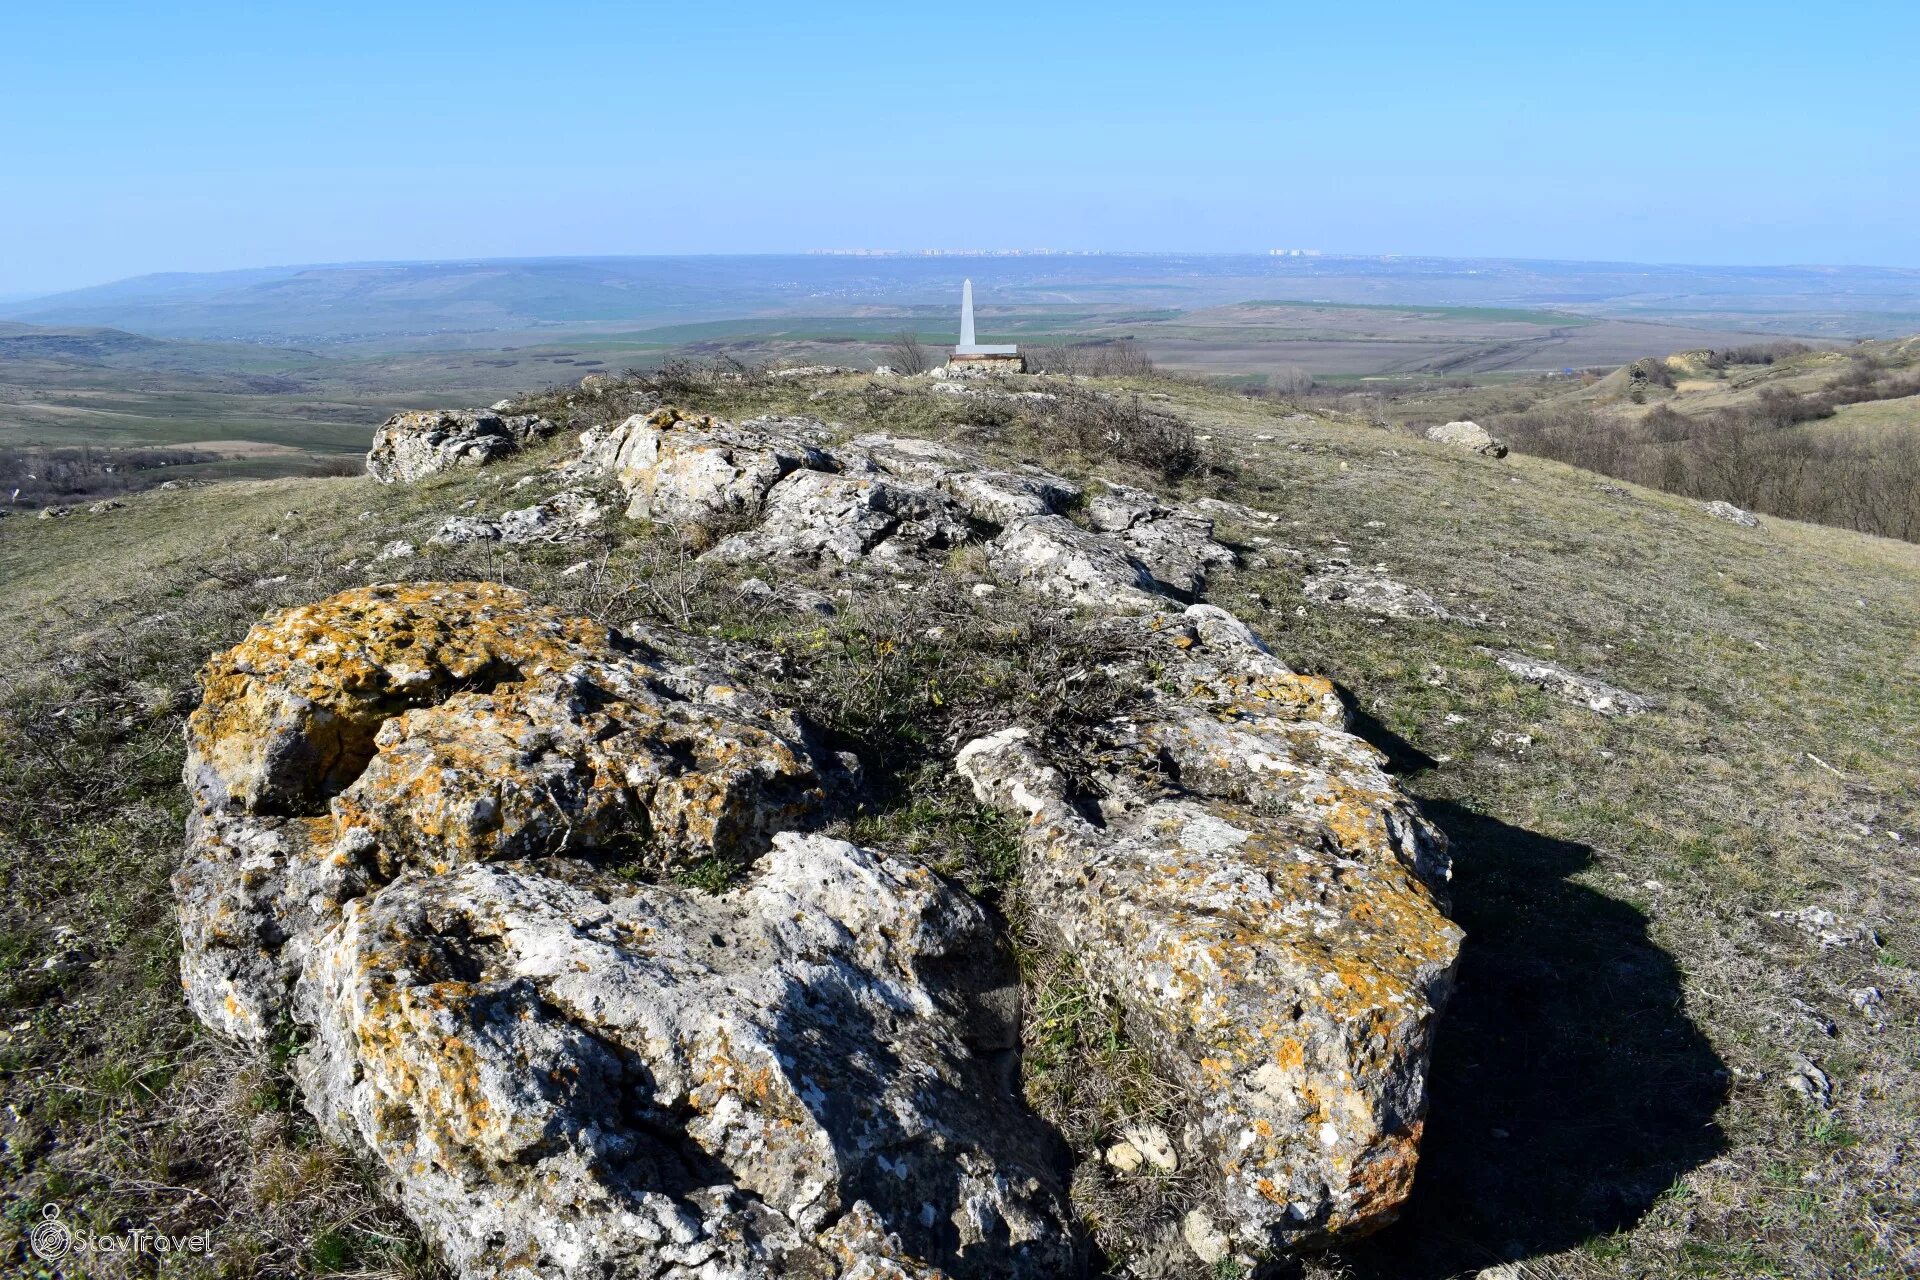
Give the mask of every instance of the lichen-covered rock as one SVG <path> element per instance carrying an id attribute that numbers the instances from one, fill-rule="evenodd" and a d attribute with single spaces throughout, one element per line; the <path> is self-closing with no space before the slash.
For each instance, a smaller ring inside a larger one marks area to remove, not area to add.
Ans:
<path id="1" fill-rule="evenodd" d="M 534 415 L 504 415 L 491 411 L 439 411 L 407 411 L 392 416 L 377 429 L 366 463 L 368 475 L 384 483 L 411 482 L 461 466 L 479 466 L 494 462 L 554 433 L 558 429 L 547 420 Z"/>
<path id="2" fill-rule="evenodd" d="M 781 835 L 750 886 L 717 898 L 659 885 L 610 898 L 516 866 L 471 866 L 445 877 L 411 875 L 347 907 L 341 925 L 310 955 L 299 985 L 299 1020 L 316 1034 L 297 1070 L 312 1109 L 333 1134 L 364 1144 L 394 1176 L 404 1204 L 466 1276 L 855 1275 L 862 1259 L 920 1276 L 936 1262 L 964 1275 L 1054 1277 L 1073 1262 L 1060 1191 L 1041 1127 L 1019 1109 L 1002 1066 L 1013 1046 L 1011 970 L 998 963 L 985 912 L 925 870 L 822 836 Z M 834 1236 L 850 1212 L 866 1221 L 859 1240 Z"/>
<path id="3" fill-rule="evenodd" d="M 1153 576 L 1140 561 L 1123 550 L 1115 538 L 1083 530 L 1059 515 L 1019 518 L 1002 531 L 992 544 L 993 569 L 1002 579 L 1042 594 L 1089 606 L 1141 610 L 1157 608 L 1161 603 Z"/>
<path id="4" fill-rule="evenodd" d="M 929 870 L 801 829 L 826 817 L 845 766 L 813 748 L 805 725 L 713 668 L 685 664 L 589 621 L 558 615 L 497 584 L 368 587 L 274 616 L 206 669 L 204 700 L 189 722 L 190 849 L 175 882 L 188 1002 L 210 1027 L 256 1043 L 289 1016 L 310 1041 L 295 1070 L 308 1106 L 332 1136 L 364 1148 L 387 1173 L 398 1201 L 465 1277 L 621 1278 L 938 1276 L 1051 1277 L 1076 1262 L 1054 1143 L 1014 1090 L 1016 977 L 984 911 Z M 743 887 L 717 896 L 646 876 L 691 859 L 753 863 Z"/>
<path id="5" fill-rule="evenodd" d="M 651 652 L 596 624 L 535 607 L 518 591 L 487 583 L 370 587 L 276 615 L 204 670 L 202 703 L 189 719 L 186 782 L 195 799 L 190 854 L 178 877 L 188 997 L 202 1019 L 228 1034 L 259 1041 L 284 1009 L 286 988 L 318 926 L 343 903 L 412 866 L 440 873 L 466 862 L 592 852 L 653 869 L 705 858 L 741 862 L 759 854 L 772 834 L 823 813 L 843 765 L 815 749 L 806 725 L 791 715 L 701 695 Z"/>
<path id="6" fill-rule="evenodd" d="M 908 482 L 944 491 L 967 514 L 984 523 L 1001 527 L 1019 518 L 1062 512 L 1082 495 L 1080 487 L 1063 478 L 1035 467 L 1012 470 L 988 467 L 960 451 L 934 441 L 875 433 L 859 436 L 835 452 L 842 459 L 852 457 Z"/>
<path id="7" fill-rule="evenodd" d="M 754 527 L 724 539 L 710 553 L 716 558 L 743 563 L 782 559 L 829 560 L 848 565 L 874 553 L 894 557 L 957 546 L 973 534 L 964 514 L 944 494 L 877 474 L 799 470 L 783 478 L 766 492 L 762 515 Z"/>
<path id="8" fill-rule="evenodd" d="M 1487 651 L 1502 668 L 1549 693 L 1583 705 L 1605 716 L 1630 716 L 1643 713 L 1656 705 L 1653 699 L 1620 688 L 1596 677 L 1574 672 L 1557 664 L 1512 651 Z"/>
<path id="9" fill-rule="evenodd" d="M 1087 529 L 1065 516 L 1084 496 L 1079 485 L 1035 467 L 998 467 L 943 443 L 873 432 L 836 444 L 827 425 L 808 418 L 762 418 L 734 424 L 665 407 L 605 433 L 587 433 L 575 475 L 611 474 L 632 497 L 629 516 L 673 522 L 701 523 L 722 533 L 703 554 L 740 564 L 785 559 L 848 565 L 865 558 L 930 563 L 930 555 L 970 541 L 991 541 L 990 556 L 1000 577 L 1080 603 L 1150 609 L 1161 596 L 1190 600 L 1202 590 L 1211 571 L 1234 564 L 1234 552 L 1214 539 L 1212 519 L 1127 486 L 1107 485 L 1088 505 Z"/>
<path id="10" fill-rule="evenodd" d="M 1506 457 L 1508 446 L 1493 437 L 1476 422 L 1461 420 L 1431 427 L 1425 433 L 1428 440 L 1475 452 L 1487 457 L 1498 458 Z"/>
<path id="11" fill-rule="evenodd" d="M 1116 998 L 1165 1071 L 1186 1088 L 1177 1138 L 1180 1166 L 1201 1171 L 1180 1231 L 1204 1261 L 1245 1257 L 1370 1229 L 1390 1220 L 1409 1191 L 1425 1109 L 1426 1066 L 1435 1017 L 1447 993 L 1461 934 L 1446 918 L 1439 891 L 1447 872 L 1445 842 L 1387 776 L 1380 753 L 1344 730 L 1344 709 L 1327 681 L 1292 673 L 1224 610 L 1200 606 L 1144 624 L 1163 647 L 1167 693 L 1115 731 L 1137 753 L 1141 782 L 1118 779 L 1096 817 L 1070 794 L 1065 778 L 1021 726 L 969 743 L 956 763 L 981 799 L 1024 818 L 1022 885 L 1048 939 Z"/>

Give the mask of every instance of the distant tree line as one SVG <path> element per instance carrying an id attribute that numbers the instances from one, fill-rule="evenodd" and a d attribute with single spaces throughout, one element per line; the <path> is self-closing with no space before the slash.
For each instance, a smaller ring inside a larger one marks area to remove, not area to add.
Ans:
<path id="1" fill-rule="evenodd" d="M 1753 402 L 1689 416 L 1661 404 L 1636 420 L 1621 419 L 1583 406 L 1542 407 L 1491 418 L 1487 425 L 1513 448 L 1690 497 L 1725 500 L 1746 508 L 1920 543 L 1920 412 L 1911 428 L 1819 436 L 1787 429 L 1832 416 L 1840 405 L 1920 395 L 1920 374 L 1889 372 L 1875 356 L 1861 355 L 1825 387 L 1811 393 L 1764 388 Z"/>
<path id="2" fill-rule="evenodd" d="M 221 454 L 200 450 L 169 448 L 126 448 L 102 449 L 85 446 L 69 448 L 31 447 L 0 447 L 0 507 L 37 507 L 106 497 L 151 487 L 165 479 L 163 469 L 190 464 L 219 461 Z"/>

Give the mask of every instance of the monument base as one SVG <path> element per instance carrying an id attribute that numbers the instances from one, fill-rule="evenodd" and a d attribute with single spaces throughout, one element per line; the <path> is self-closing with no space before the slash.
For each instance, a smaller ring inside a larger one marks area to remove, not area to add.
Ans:
<path id="1" fill-rule="evenodd" d="M 1007 373 L 1025 373 L 1029 371 L 1025 357 L 1016 353 L 956 353 L 951 355 L 942 373 L 949 377 L 983 376 Z"/>

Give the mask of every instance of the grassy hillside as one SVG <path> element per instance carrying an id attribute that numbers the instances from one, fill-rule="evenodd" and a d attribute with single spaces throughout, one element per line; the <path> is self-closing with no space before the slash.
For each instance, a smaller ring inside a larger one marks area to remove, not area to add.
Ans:
<path id="1" fill-rule="evenodd" d="M 1227 572 L 1211 590 L 1299 668 L 1332 676 L 1455 845 L 1454 911 L 1468 933 L 1459 989 L 1440 1031 L 1421 1172 L 1404 1221 L 1355 1247 L 1303 1264 L 1309 1277 L 1447 1277 L 1512 1263 L 1515 1277 L 1896 1275 L 1920 1267 L 1920 1171 L 1909 1148 L 1920 1103 L 1920 793 L 1920 547 L 1787 520 L 1736 528 L 1685 500 L 1530 456 L 1491 461 L 1331 415 L 1158 380 L 1129 384 L 1198 431 L 1218 467 L 1166 483 L 1134 464 L 1065 450 L 1056 408 L 1016 410 L 846 377 L 795 385 L 686 382 L 681 395 L 715 412 L 800 411 L 846 425 L 949 436 L 1086 475 L 1243 502 L 1280 520 L 1220 530 L 1265 565 Z M 213 1230 L 221 1275 L 432 1274 L 414 1239 L 289 1102 L 286 1043 L 266 1062 L 243 1060 L 196 1029 L 179 1002 L 168 877 L 181 846 L 180 731 L 197 664 L 267 611 L 368 581 L 492 577 L 613 623 L 644 617 L 773 648 L 787 659 L 775 691 L 820 712 L 838 736 L 881 765 L 902 742 L 937 756 L 982 698 L 1004 700 L 1048 676 L 1032 656 L 989 651 L 918 594 L 857 594 L 833 619 L 796 621 L 731 589 L 750 573 L 787 580 L 775 568 L 709 569 L 661 532 L 623 525 L 588 547 L 426 550 L 426 535 L 463 503 L 482 515 L 525 502 L 511 486 L 568 452 L 565 440 L 532 457 L 403 489 L 356 478 L 286 479 L 146 494 L 105 515 L 0 522 L 0 617 L 13 640 L 0 662 L 0 963 L 5 964 L 6 1246 L 56 1197 L 98 1222 Z M 883 770 L 855 832 L 973 877 L 991 894 L 1006 835 L 939 770 Z M 1068 974 L 1030 972 L 1028 1002 L 1050 1016 L 1027 1050 L 1027 1090 L 1042 1110 L 1096 1128 L 1115 1119 L 1083 1081 L 1139 1053 Z M 1456 621 L 1386 621 L 1309 601 L 1286 545 L 1312 561 L 1347 558 L 1432 592 Z M 1645 716 L 1609 721 L 1512 678 L 1485 650 L 1517 648 L 1660 699 Z M 1832 1082 L 1824 1102 L 1793 1086 L 1810 1065 Z M 373 559 L 394 538 L 423 546 L 417 558 Z"/>

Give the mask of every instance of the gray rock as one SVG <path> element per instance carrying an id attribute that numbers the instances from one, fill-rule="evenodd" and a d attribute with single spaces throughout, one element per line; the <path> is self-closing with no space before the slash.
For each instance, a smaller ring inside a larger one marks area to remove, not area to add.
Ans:
<path id="1" fill-rule="evenodd" d="M 1058 597 L 1073 603 L 1107 609 L 1152 610 L 1162 605 L 1155 580 L 1147 568 L 1120 546 L 1117 539 L 1083 530 L 1062 516 L 1048 515 L 1017 519 L 992 542 L 991 567 L 1004 580 L 1038 593 Z"/>
<path id="2" fill-rule="evenodd" d="M 209 666 L 189 729 L 190 849 L 176 880 L 188 1003 L 212 1028 L 258 1044 L 284 1015 L 309 1037 L 294 1069 L 305 1103 L 331 1137 L 369 1153 L 402 1207 L 464 1278 L 533 1274 L 558 1280 L 737 1277 L 1051 1277 L 1075 1270 L 1075 1247 L 1052 1140 L 1016 1093 L 1017 977 L 985 911 L 926 868 L 796 829 L 828 815 L 839 767 L 811 748 L 804 724 L 733 682 L 490 583 L 370 587 L 274 617 Z M 715 859 L 738 868 L 744 883 L 722 894 L 612 874 L 621 865 L 652 873 Z"/>
<path id="3" fill-rule="evenodd" d="M 1508 450 L 1506 445 L 1494 438 L 1474 421 L 1460 420 L 1429 428 L 1425 434 L 1428 440 L 1475 452 L 1487 457 L 1498 458 L 1506 456 Z"/>
<path id="4" fill-rule="evenodd" d="M 662 885 L 608 898 L 528 868 L 469 865 L 447 876 L 409 875 L 346 908 L 341 922 L 309 956 L 298 987 L 298 1020 L 316 1033 L 298 1074 L 311 1108 L 335 1137 L 368 1148 L 395 1181 L 403 1205 L 467 1277 L 497 1276 L 530 1255 L 552 1276 L 860 1275 L 856 1258 L 835 1258 L 833 1224 L 857 1204 L 899 1242 L 866 1262 L 925 1260 L 962 1275 L 1054 1277 L 1072 1265 L 1064 1204 L 1038 1123 L 1022 1108 L 997 1060 L 1011 1050 L 1017 997 L 983 911 L 928 871 L 828 837 L 781 834 L 747 886 L 718 898 Z"/>
<path id="5" fill-rule="evenodd" d="M 377 429 L 366 463 L 368 475 L 384 483 L 409 483 L 458 467 L 482 466 L 501 459 L 557 432 L 557 426 L 535 415 L 503 416 L 495 411 L 407 411 L 391 417 Z"/>
<path id="6" fill-rule="evenodd" d="M 456 546 L 479 542 L 497 542 L 520 544 L 536 542 L 555 543 L 574 541 L 586 537 L 605 515 L 597 499 L 588 494 L 573 490 L 565 490 L 533 506 L 506 511 L 497 519 L 467 516 L 449 517 L 429 541 L 435 544 Z"/>
<path id="7" fill-rule="evenodd" d="M 1831 1078 L 1817 1063 L 1802 1053 L 1794 1052 L 1788 1057 L 1791 1069 L 1783 1078 L 1787 1088 L 1801 1095 L 1816 1106 L 1825 1109 L 1831 1109 L 1833 1088 Z"/>
<path id="8" fill-rule="evenodd" d="M 964 514 L 943 493 L 876 474 L 851 474 L 799 469 L 775 484 L 766 493 L 763 513 L 755 527 L 724 539 L 708 553 L 717 559 L 741 564 L 783 559 L 851 563 L 873 554 L 896 558 L 961 545 L 973 534 Z"/>
<path id="9" fill-rule="evenodd" d="M 1162 646 L 1167 693 L 1115 730 L 1117 750 L 1136 759 L 1138 774 L 1116 773 L 1097 817 L 1073 802 L 1062 773 L 1020 725 L 967 744 L 956 763 L 979 797 L 1024 821 L 1022 886 L 1045 939 L 1120 1003 L 1165 1075 L 1182 1086 L 1173 1131 L 1179 1164 L 1198 1180 L 1183 1234 L 1202 1261 L 1314 1242 L 1379 1225 L 1394 1216 L 1410 1185 L 1425 1105 L 1425 1075 L 1434 1018 L 1448 990 L 1461 932 L 1446 919 L 1438 890 L 1448 873 L 1444 841 L 1387 775 L 1379 752 L 1344 730 L 1344 711 L 1329 682 L 1289 672 L 1235 617 L 1211 606 L 1194 606 L 1172 626 L 1165 615 L 1143 627 L 1142 640 Z"/>
<path id="10" fill-rule="evenodd" d="M 629 495 L 628 516 L 674 524 L 738 512 L 756 513 L 776 481 L 799 469 L 836 469 L 824 446 L 832 438 L 822 425 L 808 420 L 763 419 L 736 425 L 667 408 L 633 416 L 611 431 L 585 433 L 580 464 L 585 470 L 609 473 Z"/>
<path id="11" fill-rule="evenodd" d="M 1315 567 L 1303 582 L 1303 595 L 1316 602 L 1389 618 L 1450 620 L 1454 615 L 1429 593 L 1387 577 L 1379 570 L 1341 560 L 1332 560 Z"/>
<path id="12" fill-rule="evenodd" d="M 1759 527 L 1759 518 L 1752 513 L 1722 500 L 1698 503 L 1703 511 L 1716 518 L 1747 528 Z"/>
<path id="13" fill-rule="evenodd" d="M 1657 706 L 1655 700 L 1620 688 L 1596 677 L 1580 674 L 1554 663 L 1512 651 L 1482 651 L 1490 653 L 1499 666 L 1526 681 L 1561 698 L 1581 704 L 1605 716 L 1630 716 L 1640 714 Z"/>
<path id="14" fill-rule="evenodd" d="M 1877 942 L 1877 933 L 1868 926 L 1843 919 L 1829 909 L 1816 905 L 1809 905 L 1795 910 L 1775 910 L 1767 913 L 1769 918 L 1791 927 L 1818 943 L 1823 950 L 1842 948 L 1865 942 Z"/>

